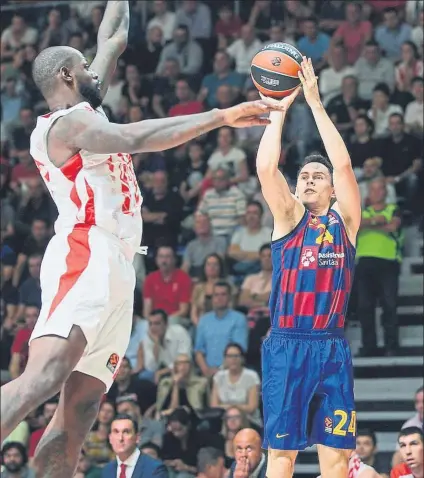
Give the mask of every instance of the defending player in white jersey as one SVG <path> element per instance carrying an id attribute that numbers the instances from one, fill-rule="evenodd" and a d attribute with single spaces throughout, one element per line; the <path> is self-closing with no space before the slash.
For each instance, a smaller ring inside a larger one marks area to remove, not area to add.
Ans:
<path id="1" fill-rule="evenodd" d="M 55 225 L 55 235 L 48 246 L 41 269 L 42 310 L 30 342 L 28 364 L 22 376 L 1 388 L 1 441 L 31 412 L 50 397 L 61 391 L 59 407 L 37 447 L 34 464 L 39 478 L 72 478 L 80 448 L 95 419 L 101 398 L 111 385 L 129 341 L 132 318 L 134 279 L 132 260 L 141 240 L 142 226 L 140 210 L 142 200 L 129 153 L 165 150 L 179 145 L 221 126 L 244 127 L 269 123 L 262 115 L 278 107 L 267 101 L 248 102 L 223 110 L 214 110 L 197 115 L 144 121 L 125 125 L 109 123 L 100 107 L 118 58 L 126 47 L 129 21 L 128 1 L 108 1 L 104 17 L 99 29 L 97 54 L 91 66 L 80 52 L 70 47 L 54 47 L 43 50 L 33 62 L 33 76 L 52 113 L 40 117 L 31 139 L 31 152 L 43 178 L 58 208 L 59 218 Z"/>

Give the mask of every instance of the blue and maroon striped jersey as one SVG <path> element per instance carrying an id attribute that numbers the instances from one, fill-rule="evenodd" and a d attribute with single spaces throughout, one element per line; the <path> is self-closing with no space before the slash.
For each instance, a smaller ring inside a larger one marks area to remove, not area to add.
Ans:
<path id="1" fill-rule="evenodd" d="M 269 305 L 271 314 L 272 328 L 323 329 L 343 328 L 352 282 L 355 263 L 355 249 L 350 242 L 341 218 L 337 212 L 330 208 L 326 216 L 313 216 L 307 209 L 299 224 L 286 236 L 272 243 L 272 259 L 273 265 L 272 288 Z"/>

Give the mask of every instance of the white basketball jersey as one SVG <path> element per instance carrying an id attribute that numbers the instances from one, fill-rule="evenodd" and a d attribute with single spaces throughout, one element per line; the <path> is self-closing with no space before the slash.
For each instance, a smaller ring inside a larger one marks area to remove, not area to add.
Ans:
<path id="1" fill-rule="evenodd" d="M 77 224 L 95 225 L 109 232 L 129 245 L 135 250 L 140 246 L 142 231 L 141 207 L 142 197 L 137 182 L 132 162 L 131 155 L 122 153 L 114 154 L 96 154 L 86 150 L 82 150 L 71 158 L 60 168 L 56 167 L 49 159 L 47 149 L 47 141 L 49 130 L 57 119 L 79 109 L 90 110 L 92 115 L 99 114 L 106 117 L 101 108 L 95 110 L 86 102 L 82 102 L 68 109 L 61 110 L 38 117 L 36 126 L 31 136 L 30 152 L 51 195 L 57 207 L 59 215 L 55 225 L 55 232 L 71 229 Z"/>
<path id="2" fill-rule="evenodd" d="M 364 464 L 356 453 L 353 453 L 351 456 L 349 461 L 348 478 L 359 478 L 363 471 L 373 468 L 368 465 Z M 318 477 L 316 478 L 321 478 L 321 475 Z"/>

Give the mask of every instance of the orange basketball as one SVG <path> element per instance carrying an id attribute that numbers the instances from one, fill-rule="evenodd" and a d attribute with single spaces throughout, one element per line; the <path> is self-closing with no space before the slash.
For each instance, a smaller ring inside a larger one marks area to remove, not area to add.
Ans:
<path id="1" fill-rule="evenodd" d="M 256 88 L 265 96 L 280 99 L 291 94 L 296 87 L 300 84 L 298 74 L 302 60 L 302 55 L 296 48 L 289 44 L 285 43 L 273 43 L 266 46 L 256 54 L 251 63 L 251 77 Z"/>

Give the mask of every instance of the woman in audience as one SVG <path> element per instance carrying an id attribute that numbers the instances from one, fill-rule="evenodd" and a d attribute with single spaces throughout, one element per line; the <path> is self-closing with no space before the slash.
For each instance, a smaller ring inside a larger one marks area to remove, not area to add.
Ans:
<path id="1" fill-rule="evenodd" d="M 159 383 L 157 395 L 156 408 L 157 414 L 166 415 L 171 414 L 177 407 L 186 406 L 195 412 L 204 409 L 207 403 L 209 391 L 208 388 L 208 380 L 204 377 L 200 377 L 196 375 L 190 357 L 184 354 L 179 355 L 174 363 L 174 369 L 171 377 L 165 377 Z"/>
<path id="2" fill-rule="evenodd" d="M 262 422 L 259 410 L 259 394 L 260 378 L 256 372 L 244 367 L 244 353 L 242 348 L 237 343 L 231 343 L 227 345 L 224 354 L 225 360 L 224 362 L 225 370 L 218 371 L 213 378 L 213 385 L 210 406 L 216 408 L 221 408 L 228 409 L 233 406 L 238 406 L 242 411 L 246 413 L 249 420 L 254 425 L 261 426 Z"/>
<path id="3" fill-rule="evenodd" d="M 202 274 L 200 280 L 193 289 L 191 303 L 191 321 L 196 327 L 202 315 L 212 310 L 212 298 L 213 286 L 218 281 L 223 280 L 230 282 L 226 273 L 224 260 L 217 254 L 214 253 L 207 256 L 204 262 Z M 232 286 L 233 294 L 233 299 L 235 299 L 237 289 Z M 233 307 L 236 300 L 233 300 Z"/>
<path id="4" fill-rule="evenodd" d="M 221 433 L 224 438 L 225 442 L 225 465 L 228 470 L 230 468 L 235 458 L 234 453 L 233 440 L 235 436 L 241 429 L 249 427 L 249 422 L 244 412 L 240 408 L 236 406 L 232 406 L 227 409 L 223 418 L 223 424 L 222 428 Z"/>
<path id="5" fill-rule="evenodd" d="M 113 459 L 115 456 L 109 445 L 109 438 L 110 427 L 115 415 L 115 405 L 109 401 L 104 401 L 101 405 L 98 413 L 97 420 L 92 430 L 88 435 L 84 444 L 83 448 L 93 465 L 99 466 L 103 466 Z"/>
<path id="6" fill-rule="evenodd" d="M 401 60 L 396 67 L 395 71 L 396 87 L 399 92 L 411 92 L 411 83 L 413 78 L 418 76 L 423 77 L 423 61 L 419 57 L 418 49 L 414 43 L 410 41 L 407 41 L 402 44 L 401 51 Z"/>

